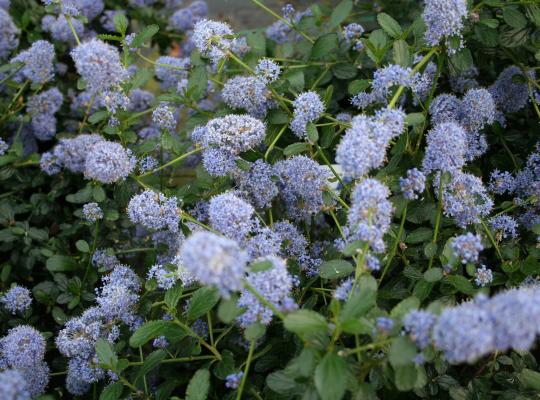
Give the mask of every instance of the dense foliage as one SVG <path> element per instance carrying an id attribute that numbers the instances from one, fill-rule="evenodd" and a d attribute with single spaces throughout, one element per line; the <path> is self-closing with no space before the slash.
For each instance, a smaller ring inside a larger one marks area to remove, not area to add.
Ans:
<path id="1" fill-rule="evenodd" d="M 315 4 L 300 12 L 291 5 L 273 11 L 260 0 L 250 1 L 276 20 L 270 27 L 238 32 L 224 22 L 209 20 L 207 4 L 200 0 L 1 0 L 0 5 L 0 187 L 0 398 L 8 400 L 79 398 L 90 399 L 387 399 L 534 399 L 540 391 L 540 373 L 535 342 L 540 330 L 540 85 L 536 71 L 540 56 L 540 5 L 537 0 L 444 0 L 368 2 L 341 0 L 335 7 Z"/>

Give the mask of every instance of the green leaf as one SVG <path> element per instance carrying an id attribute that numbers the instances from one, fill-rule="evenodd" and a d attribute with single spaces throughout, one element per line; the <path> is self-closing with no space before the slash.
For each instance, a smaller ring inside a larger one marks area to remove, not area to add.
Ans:
<path id="1" fill-rule="evenodd" d="M 134 381 L 137 382 L 141 379 L 147 374 L 159 365 L 160 365 L 161 361 L 167 357 L 167 352 L 161 349 L 155 351 L 151 353 L 145 358 L 144 362 L 140 368 Z"/>
<path id="2" fill-rule="evenodd" d="M 101 110 L 94 113 L 88 118 L 88 122 L 91 124 L 95 124 L 108 118 L 109 113 L 105 110 Z"/>
<path id="3" fill-rule="evenodd" d="M 110 384 L 102 391 L 100 395 L 99 400 L 115 400 L 120 399 L 123 389 L 123 383 L 121 382 L 117 382 Z"/>
<path id="4" fill-rule="evenodd" d="M 332 67 L 332 72 L 335 77 L 342 80 L 348 80 L 354 78 L 357 74 L 358 70 L 356 66 L 353 64 L 340 63 Z"/>
<path id="5" fill-rule="evenodd" d="M 220 320 L 225 323 L 230 323 L 238 316 L 242 314 L 242 309 L 237 306 L 238 297 L 232 295 L 230 299 L 222 299 L 219 305 L 217 313 Z"/>
<path id="6" fill-rule="evenodd" d="M 81 252 L 84 253 L 88 253 L 90 250 L 90 248 L 88 244 L 85 240 L 78 240 L 75 244 L 77 249 Z"/>
<path id="7" fill-rule="evenodd" d="M 89 202 L 92 198 L 93 194 L 93 190 L 91 186 L 89 185 L 88 185 L 73 194 L 70 194 L 66 196 L 66 201 L 76 204 L 81 204 Z"/>
<path id="8" fill-rule="evenodd" d="M 505 22 L 509 25 L 514 28 L 521 29 L 527 27 L 527 20 L 524 14 L 515 8 L 511 7 L 503 7 L 503 18 Z"/>
<path id="9" fill-rule="evenodd" d="M 205 66 L 199 66 L 194 68 L 189 77 L 187 90 L 190 95 L 193 99 L 197 100 L 201 99 L 205 92 L 207 88 L 208 77 L 207 74 L 207 70 Z"/>
<path id="10" fill-rule="evenodd" d="M 284 325 L 286 329 L 297 334 L 306 334 L 322 332 L 328 332 L 328 325 L 326 319 L 320 314 L 314 311 L 305 309 L 301 309 L 286 316 L 284 320 Z"/>
<path id="11" fill-rule="evenodd" d="M 189 308 L 186 314 L 188 320 L 193 321 L 204 315 L 208 312 L 219 302 L 220 296 L 219 292 L 217 288 L 209 287 L 202 287 L 194 292 L 192 296 L 189 304 Z"/>
<path id="12" fill-rule="evenodd" d="M 365 90 L 369 87 L 369 81 L 364 79 L 360 80 L 355 80 L 349 83 L 347 91 L 348 90 L 349 95 L 355 95 Z"/>
<path id="13" fill-rule="evenodd" d="M 343 254 L 347 256 L 351 256 L 355 255 L 358 251 L 364 244 L 364 242 L 358 240 L 348 243 L 342 251 Z"/>
<path id="14" fill-rule="evenodd" d="M 301 70 L 295 69 L 297 70 L 290 70 L 286 72 L 283 76 L 287 81 L 290 85 L 292 90 L 300 91 L 303 90 L 305 83 L 305 79 L 304 74 Z"/>
<path id="15" fill-rule="evenodd" d="M 525 368 L 518 374 L 518 378 L 521 384 L 527 389 L 535 390 L 536 391 L 540 391 L 540 373 L 536 371 Z"/>
<path id="16" fill-rule="evenodd" d="M 101 338 L 97 340 L 95 347 L 97 356 L 100 364 L 102 364 L 108 368 L 108 369 L 115 370 L 116 365 L 118 361 L 118 359 L 110 343 L 105 340 Z"/>
<path id="17" fill-rule="evenodd" d="M 417 380 L 417 370 L 412 364 L 407 366 L 400 366 L 395 368 L 395 383 L 398 390 L 403 391 L 408 391 L 413 389 Z"/>
<path id="18" fill-rule="evenodd" d="M 530 30 L 527 28 L 520 29 L 516 28 L 512 28 L 508 26 L 503 26 L 501 30 L 500 37 L 500 44 L 504 47 L 512 48 L 521 46 L 525 44 L 530 36 Z"/>
<path id="19" fill-rule="evenodd" d="M 434 257 L 435 256 L 438 249 L 438 247 L 436 243 L 430 242 L 424 246 L 424 255 L 428 258 Z"/>
<path id="20" fill-rule="evenodd" d="M 96 37 L 105 41 L 110 41 L 121 42 L 123 37 L 114 35 L 108 34 L 100 34 Z"/>
<path id="21" fill-rule="evenodd" d="M 335 354 L 330 353 L 325 355 L 317 367 L 316 367 L 314 380 L 317 391 L 322 400 L 340 400 L 344 396 L 347 385 L 347 379 L 348 371 L 346 362 L 340 357 Z"/>
<path id="22" fill-rule="evenodd" d="M 397 367 L 404 366 L 413 367 L 413 361 L 417 353 L 416 347 L 407 337 L 399 336 L 394 341 L 391 346 L 388 354 L 388 358 L 390 363 L 393 367 Z"/>
<path id="23" fill-rule="evenodd" d="M 473 65 L 473 61 L 471 53 L 469 49 L 464 48 L 457 51 L 450 56 L 450 63 L 453 68 L 459 72 L 463 72 L 468 70 Z"/>
<path id="24" fill-rule="evenodd" d="M 114 24 L 116 31 L 124 36 L 127 30 L 128 25 L 128 21 L 126 17 L 123 13 L 116 13 L 114 16 Z"/>
<path id="25" fill-rule="evenodd" d="M 249 31 L 246 38 L 248 44 L 250 48 L 250 53 L 259 57 L 262 57 L 266 55 L 266 38 L 263 32 L 257 31 L 258 32 Z"/>
<path id="26" fill-rule="evenodd" d="M 251 272 L 262 272 L 267 270 L 273 268 L 273 265 L 272 261 L 268 260 L 262 260 L 264 261 L 260 261 L 254 262 L 251 266 Z"/>
<path id="27" fill-rule="evenodd" d="M 397 21 L 389 15 L 385 13 L 379 13 L 377 16 L 377 20 L 382 29 L 392 37 L 397 38 L 399 37 L 404 33 L 401 27 Z"/>
<path id="28" fill-rule="evenodd" d="M 136 48 L 141 47 L 142 44 L 153 37 L 159 30 L 159 26 L 157 25 L 150 25 L 144 28 L 138 33 L 136 35 L 132 42 L 131 47 Z"/>
<path id="29" fill-rule="evenodd" d="M 271 390 L 281 395 L 290 395 L 296 392 L 298 385 L 294 378 L 290 376 L 284 371 L 276 371 L 268 375 L 266 379 L 266 383 Z"/>
<path id="30" fill-rule="evenodd" d="M 354 270 L 353 266 L 350 262 L 343 260 L 338 259 L 327 261 L 322 263 L 320 267 L 320 277 L 327 279 L 334 279 L 344 277 L 350 275 Z"/>
<path id="31" fill-rule="evenodd" d="M 263 337 L 266 332 L 266 326 L 260 323 L 256 322 L 252 324 L 244 331 L 244 336 L 246 340 L 251 341 L 249 342 L 255 341 L 262 337 Z"/>
<path id="32" fill-rule="evenodd" d="M 414 296 L 411 296 L 404 299 L 393 308 L 390 314 L 391 317 L 395 319 L 400 319 L 406 315 L 409 311 L 420 308 L 420 302 L 418 298 Z"/>
<path id="33" fill-rule="evenodd" d="M 353 2 L 350 0 L 342 0 L 333 10 L 329 22 L 329 28 L 332 29 L 336 27 L 347 18 L 352 10 L 353 6 Z"/>
<path id="34" fill-rule="evenodd" d="M 93 199 L 97 202 L 103 202 L 106 198 L 106 194 L 104 189 L 100 186 L 94 186 L 93 189 L 92 196 L 93 194 Z"/>
<path id="35" fill-rule="evenodd" d="M 445 278 L 445 281 L 449 283 L 453 286 L 459 291 L 465 294 L 469 295 L 473 295 L 475 294 L 475 290 L 471 282 L 470 282 L 464 277 L 460 275 L 450 275 Z"/>
<path id="36" fill-rule="evenodd" d="M 76 262 L 72 258 L 68 256 L 59 255 L 55 255 L 48 259 L 47 258 L 46 266 L 47 270 L 51 272 L 55 272 L 72 271 L 76 270 L 78 266 Z"/>
<path id="37" fill-rule="evenodd" d="M 283 152 L 285 156 L 289 156 L 299 154 L 309 150 L 310 148 L 310 144 L 306 142 L 298 142 L 290 145 L 286 147 L 283 151 Z"/>
<path id="38" fill-rule="evenodd" d="M 134 88 L 138 88 L 143 86 L 153 77 L 153 73 L 147 68 L 139 68 L 131 81 L 131 87 Z"/>
<path id="39" fill-rule="evenodd" d="M 188 385 L 186 392 L 186 400 L 203 400 L 207 399 L 208 394 L 210 385 L 210 372 L 206 369 L 200 369 L 195 372 Z"/>
<path id="40" fill-rule="evenodd" d="M 407 44 L 404 40 L 396 40 L 393 44 L 393 57 L 396 64 L 406 67 L 409 65 L 410 59 L 410 55 L 409 48 Z"/>
<path id="41" fill-rule="evenodd" d="M 433 233 L 432 229 L 424 227 L 420 227 L 406 235 L 405 242 L 411 244 L 421 243 L 426 241 L 432 238 L 433 234 Z"/>
<path id="42" fill-rule="evenodd" d="M 317 59 L 328 58 L 328 56 L 334 54 L 338 46 L 338 37 L 336 33 L 329 33 L 319 37 L 314 44 L 312 49 L 311 56 L 312 59 Z"/>
<path id="43" fill-rule="evenodd" d="M 178 282 L 171 288 L 167 290 L 164 297 L 164 301 L 168 308 L 176 308 L 177 305 L 180 299 L 183 292 L 183 287 L 182 283 Z"/>
<path id="44" fill-rule="evenodd" d="M 152 339 L 160 336 L 164 336 L 172 340 L 178 340 L 186 335 L 186 332 L 177 324 L 172 321 L 160 320 L 146 322 L 137 329 L 132 335 L 129 340 L 130 347 L 136 348 L 143 345 Z"/>
<path id="45" fill-rule="evenodd" d="M 311 122 L 309 123 L 308 123 L 306 127 L 307 135 L 308 139 L 310 143 L 315 143 L 318 141 L 319 137 L 319 135 L 316 126 Z"/>
<path id="46" fill-rule="evenodd" d="M 351 319 L 357 319 L 364 315 L 365 313 L 375 305 L 377 294 L 377 281 L 370 275 L 363 275 L 358 282 L 358 289 L 347 302 L 346 302 L 340 315 L 340 320 L 344 322 Z"/>
<path id="47" fill-rule="evenodd" d="M 443 270 L 440 268 L 432 268 L 427 270 L 424 274 L 424 279 L 429 282 L 436 282 L 442 279 L 443 277 Z"/>

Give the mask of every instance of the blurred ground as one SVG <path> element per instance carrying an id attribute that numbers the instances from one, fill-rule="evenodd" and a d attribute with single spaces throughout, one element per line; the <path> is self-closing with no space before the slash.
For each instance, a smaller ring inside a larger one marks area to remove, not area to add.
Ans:
<path id="1" fill-rule="evenodd" d="M 212 18 L 229 21 L 235 28 L 243 29 L 248 28 L 258 28 L 269 25 L 275 21 L 275 18 L 268 14 L 249 0 L 207 0 Z M 267 6 L 279 14 L 281 14 L 281 8 L 284 4 L 289 3 L 293 4 L 299 11 L 313 4 L 319 3 L 322 1 L 306 0 L 298 0 L 294 1 L 288 0 L 260 0 Z M 337 3 L 337 0 L 324 0 L 321 2 L 330 3 Z"/>

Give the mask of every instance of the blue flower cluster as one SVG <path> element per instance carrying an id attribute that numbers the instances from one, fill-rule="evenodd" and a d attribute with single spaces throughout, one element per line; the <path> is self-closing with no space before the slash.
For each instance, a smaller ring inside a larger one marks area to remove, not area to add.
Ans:
<path id="1" fill-rule="evenodd" d="M 99 361 L 97 357 L 95 347 L 99 338 L 114 343 L 120 336 L 120 323 L 128 324 L 134 330 L 140 323 L 139 317 L 135 314 L 137 303 L 139 298 L 138 293 L 141 287 L 139 278 L 128 266 L 118 265 L 109 274 L 102 278 L 103 286 L 96 293 L 97 306 L 88 309 L 80 316 L 68 320 L 56 338 L 56 346 L 63 355 L 69 358 L 66 386 L 73 395 L 82 395 L 88 391 L 92 384 L 105 377 L 105 371 L 98 367 Z"/>
<path id="2" fill-rule="evenodd" d="M 283 312 L 292 311 L 297 307 L 295 302 L 290 295 L 293 285 L 293 280 L 287 269 L 287 265 L 283 259 L 273 256 L 268 256 L 256 260 L 255 265 L 266 263 L 270 264 L 267 268 L 260 271 L 255 271 L 249 272 L 246 278 L 247 282 L 266 300 L 279 310 Z M 272 310 L 260 302 L 248 289 L 244 289 L 238 301 L 238 306 L 247 309 L 237 319 L 241 327 L 246 328 L 256 322 L 266 325 L 270 324 L 273 316 Z"/>
<path id="3" fill-rule="evenodd" d="M 134 224 L 140 224 L 149 229 L 157 230 L 166 228 L 174 232 L 178 230 L 180 218 L 180 211 L 177 204 L 177 199 L 174 197 L 168 198 L 161 193 L 157 193 L 150 190 L 146 190 L 138 195 L 133 196 L 128 205 L 127 212 L 130 219 Z"/>
<path id="4" fill-rule="evenodd" d="M 6 336 L 0 338 L 0 358 L 2 362 L 1 369 L 5 370 L 1 380 L 8 379 L 4 384 L 10 383 L 15 386 L 11 389 L 20 396 L 27 393 L 30 395 L 25 399 L 35 398 L 44 393 L 46 387 L 49 381 L 49 368 L 47 364 L 44 360 L 46 345 L 46 341 L 41 333 L 29 325 L 20 325 L 9 330 Z M 9 388 L 5 387 L 0 389 L 0 393 L 4 391 L 9 393 Z"/>
<path id="5" fill-rule="evenodd" d="M 26 287 L 20 286 L 14 286 L 1 297 L 0 300 L 4 305 L 5 308 L 13 314 L 22 313 L 30 307 L 32 303 L 32 299 L 30 291 Z"/>
<path id="6" fill-rule="evenodd" d="M 200 231 L 194 233 L 186 240 L 181 249 L 181 256 L 184 265 L 188 272 L 194 276 L 201 283 L 214 286 L 218 288 L 223 297 L 230 297 L 231 291 L 236 291 L 241 289 L 243 285 L 243 280 L 246 269 L 248 258 L 247 253 L 239 247 L 237 243 L 233 240 L 219 236 L 210 232 L 204 232 Z"/>

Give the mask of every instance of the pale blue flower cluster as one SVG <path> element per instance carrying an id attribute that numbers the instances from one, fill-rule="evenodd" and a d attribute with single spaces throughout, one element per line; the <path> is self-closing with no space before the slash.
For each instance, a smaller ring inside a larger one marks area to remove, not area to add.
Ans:
<path id="1" fill-rule="evenodd" d="M 210 59 L 213 65 L 216 66 L 226 55 L 231 48 L 234 39 L 230 37 L 235 34 L 227 23 L 220 22 L 203 19 L 195 23 L 192 39 L 195 45 L 202 55 Z"/>
<path id="2" fill-rule="evenodd" d="M 291 129 L 295 135 L 301 138 L 305 138 L 307 135 L 306 127 L 308 123 L 316 121 L 322 114 L 325 110 L 325 106 L 320 97 L 316 92 L 308 91 L 297 96 L 293 103 L 294 111 L 293 118 L 290 125 Z"/>
<path id="3" fill-rule="evenodd" d="M 206 18 L 208 14 L 208 8 L 205 2 L 197 0 L 188 5 L 187 7 L 176 10 L 170 17 L 168 21 L 168 28 L 172 30 L 181 31 L 185 31 L 192 30 L 195 24 L 204 18 Z"/>
<path id="4" fill-rule="evenodd" d="M 467 137 L 463 128 L 459 125 L 453 122 L 444 122 L 437 125 L 428 132 L 426 141 L 427 145 L 424 158 L 422 164 L 424 173 L 428 174 L 434 171 L 452 172 L 460 170 L 465 165 L 465 156 L 467 149 Z"/>
<path id="5" fill-rule="evenodd" d="M 450 37 L 460 37 L 464 25 L 463 21 L 467 15 L 467 0 L 426 0 L 423 17 L 426 26 L 425 39 L 429 46 L 435 46 L 444 40 L 448 46 Z M 450 53 L 455 49 L 449 48 Z"/>
<path id="6" fill-rule="evenodd" d="M 0 374 L 0 398 L 8 400 L 31 400 L 28 384 L 23 375 L 19 371 L 11 369 L 4 369 Z"/>
<path id="7" fill-rule="evenodd" d="M 67 43 L 71 45 L 77 42 L 64 13 L 57 16 L 45 15 L 42 19 L 41 24 L 44 31 L 49 33 L 54 40 L 57 41 Z M 79 19 L 72 18 L 71 20 L 74 30 L 78 37 L 83 37 L 85 30 L 84 24 Z"/>
<path id="8" fill-rule="evenodd" d="M 92 264 L 96 267 L 100 267 L 106 270 L 110 270 L 114 268 L 114 266 L 120 263 L 116 256 L 113 254 L 108 254 L 106 250 L 101 249 L 97 249 L 94 253 L 92 257 Z"/>
<path id="9" fill-rule="evenodd" d="M 481 266 L 481 267 L 476 270 L 475 277 L 475 282 L 478 286 L 483 287 L 488 286 L 493 280 L 493 274 L 491 270 L 484 265 Z"/>
<path id="10" fill-rule="evenodd" d="M 248 258 L 247 253 L 241 249 L 237 243 L 230 239 L 219 236 L 210 232 L 199 231 L 192 234 L 183 244 L 181 250 L 181 255 L 184 265 L 188 272 L 194 276 L 194 278 L 203 284 L 214 286 L 218 288 L 222 296 L 229 297 L 231 292 L 240 290 L 243 285 L 243 280 L 246 269 Z"/>
<path id="11" fill-rule="evenodd" d="M 352 46 L 354 50 L 358 51 L 363 50 L 364 46 L 361 40 L 361 37 L 365 30 L 363 26 L 357 23 L 352 23 L 343 27 L 343 37 L 345 41 L 348 45 Z"/>
<path id="12" fill-rule="evenodd" d="M 32 300 L 31 294 L 29 290 L 25 287 L 17 285 L 13 287 L 3 295 L 0 299 L 4 306 L 10 313 L 14 315 L 25 311 L 31 306 Z"/>
<path id="13" fill-rule="evenodd" d="M 102 219 L 104 215 L 102 210 L 99 205 L 95 202 L 90 202 L 92 203 L 87 203 L 83 205 L 83 210 L 82 210 L 84 218 L 88 221 L 91 222 L 95 222 Z"/>
<path id="14" fill-rule="evenodd" d="M 60 108 L 63 102 L 63 94 L 56 88 L 52 88 L 28 98 L 27 109 L 32 118 L 31 124 L 34 136 L 41 140 L 50 140 L 56 133 L 56 125 L 57 121 L 54 115 Z"/>
<path id="15" fill-rule="evenodd" d="M 481 238 L 478 234 L 474 234 L 470 232 L 468 232 L 454 238 L 451 243 L 451 247 L 454 254 L 463 264 L 470 263 L 475 263 L 478 261 L 479 253 L 483 250 L 483 246 L 481 242 Z"/>
<path id="16" fill-rule="evenodd" d="M 74 173 L 83 173 L 85 170 L 86 159 L 89 151 L 94 145 L 105 140 L 100 135 L 94 134 L 82 134 L 73 138 L 67 139 L 61 139 L 59 143 L 53 148 L 52 152 L 46 152 L 42 154 L 41 162 L 41 166 L 44 172 L 51 174 L 60 172 L 61 168 L 65 168 Z"/>
<path id="17" fill-rule="evenodd" d="M 290 296 L 293 285 L 293 280 L 287 269 L 287 265 L 283 259 L 273 256 L 270 256 L 255 260 L 255 263 L 268 263 L 272 264 L 268 268 L 261 271 L 255 271 L 249 272 L 246 279 L 253 288 L 262 296 L 279 310 L 283 312 L 292 311 L 296 305 Z M 268 325 L 272 321 L 273 313 L 271 309 L 264 305 L 248 290 L 245 288 L 242 292 L 237 304 L 241 308 L 245 308 L 244 313 L 239 316 L 237 320 L 241 327 L 246 328 L 256 322 Z"/>
<path id="18" fill-rule="evenodd" d="M 274 174 L 272 166 L 262 160 L 256 160 L 250 167 L 249 171 L 239 171 L 239 175 L 237 179 L 238 183 L 238 190 L 246 194 L 255 207 L 260 209 L 270 207 L 272 201 L 278 194 L 278 188 L 273 179 Z"/>
<path id="19" fill-rule="evenodd" d="M 230 389 L 237 389 L 240 385 L 241 382 L 245 372 L 241 371 L 240 372 L 227 375 L 225 378 L 225 386 Z"/>
<path id="20" fill-rule="evenodd" d="M 254 226 L 253 216 L 255 211 L 251 205 L 239 197 L 233 192 L 227 192 L 215 196 L 210 200 L 208 209 L 210 225 L 214 229 L 222 233 L 227 237 L 235 240 L 238 242 L 242 242 Z"/>
<path id="21" fill-rule="evenodd" d="M 203 129 L 198 129 L 197 140 L 205 149 L 203 153 L 203 163 L 208 172 L 212 175 L 217 176 L 224 176 L 236 167 L 235 161 L 239 153 L 249 150 L 261 144 L 264 139 L 266 132 L 266 127 L 263 122 L 255 118 L 245 115 L 235 115 L 231 114 L 224 117 L 211 119 Z"/>
<path id="22" fill-rule="evenodd" d="M 515 66 L 509 66 L 502 71 L 495 82 L 488 88 L 495 102 L 502 111 L 509 113 L 517 112 L 525 107 L 529 100 L 529 90 L 527 82 L 527 78 L 519 67 Z M 531 77 L 534 77 L 533 72 L 527 72 Z M 519 80 L 514 80 L 515 75 L 516 76 L 522 79 Z"/>
<path id="23" fill-rule="evenodd" d="M 19 37 L 20 31 L 13 22 L 13 21 L 9 13 L 4 10 L 5 9 L 0 8 L 0 60 L 4 60 L 7 59 L 11 52 L 18 47 L 19 43 Z"/>
<path id="24" fill-rule="evenodd" d="M 50 42 L 43 40 L 36 40 L 30 48 L 21 52 L 9 62 L 14 63 L 21 62 L 25 65 L 17 72 L 16 79 L 20 81 L 28 80 L 34 84 L 38 85 L 46 83 L 54 78 L 54 65 L 53 61 L 55 56 L 54 46 Z"/>
<path id="25" fill-rule="evenodd" d="M 252 76 L 236 76 L 226 81 L 221 92 L 221 96 L 225 103 L 231 107 L 236 109 L 240 109 L 244 110 L 251 115 L 258 118 L 262 118 L 266 115 L 267 111 L 275 106 L 275 102 L 271 98 L 271 92 L 267 89 L 265 81 L 258 77 Z"/>
<path id="26" fill-rule="evenodd" d="M 134 169 L 136 165 L 136 159 L 129 149 L 125 149 L 121 144 L 105 140 L 101 140 L 89 149 L 85 149 L 88 153 L 85 160 L 84 176 L 88 179 L 92 179 L 104 183 L 113 183 L 125 179 Z"/>
<path id="27" fill-rule="evenodd" d="M 155 125 L 162 129 L 170 132 L 174 132 L 177 124 L 175 117 L 173 113 L 170 109 L 167 103 L 160 103 L 158 107 L 155 108 L 152 114 L 152 120 Z"/>
<path id="28" fill-rule="evenodd" d="M 125 15 L 127 11 L 119 9 L 115 9 L 113 10 L 105 10 L 102 14 L 99 21 L 104 29 L 110 32 L 115 32 L 116 30 L 115 26 L 114 25 L 114 19 L 116 15 L 121 14 Z"/>
<path id="29" fill-rule="evenodd" d="M 1 138 L 0 139 L 0 156 L 4 155 L 7 151 L 9 149 L 9 145 Z"/>
<path id="30" fill-rule="evenodd" d="M 257 77 L 258 77 L 266 83 L 271 83 L 276 81 L 279 77 L 281 73 L 281 68 L 278 63 L 270 59 L 264 58 L 258 61 L 258 63 L 255 69 L 255 73 Z"/>
<path id="31" fill-rule="evenodd" d="M 352 277 L 351 277 L 342 281 L 338 287 L 334 290 L 333 297 L 338 300 L 345 301 L 347 300 L 352 289 L 354 281 Z"/>
<path id="32" fill-rule="evenodd" d="M 190 59 L 187 57 L 183 58 L 179 58 L 168 56 L 161 56 L 156 60 L 155 71 L 156 77 L 162 82 L 161 87 L 165 90 L 178 87 L 181 82 L 187 82 L 188 74 L 188 70 L 190 66 Z"/>
<path id="33" fill-rule="evenodd" d="M 512 217 L 507 215 L 499 215 L 490 219 L 489 222 L 490 227 L 495 231 L 495 237 L 499 240 L 510 238 L 517 238 L 518 234 L 517 230 L 518 228 L 518 224 L 516 220 Z"/>
<path id="34" fill-rule="evenodd" d="M 96 93 L 106 89 L 120 85 L 128 77 L 128 72 L 121 63 L 119 54 L 116 48 L 98 39 L 92 39 L 79 45 L 70 52 L 79 75 L 86 81 L 87 89 L 90 93 Z"/>
<path id="35" fill-rule="evenodd" d="M 436 321 L 437 317 L 433 314 L 431 312 L 418 310 L 413 310 L 403 317 L 403 325 L 405 330 L 420 349 L 426 348 L 430 343 L 431 332 Z"/>
<path id="36" fill-rule="evenodd" d="M 373 116 L 359 115 L 353 118 L 351 122 L 352 127 L 348 129 L 340 142 L 336 150 L 336 162 L 340 165 L 345 176 L 356 178 L 362 177 L 372 170 L 381 167 L 386 157 L 386 150 L 391 140 L 401 134 L 404 128 L 405 113 L 398 109 L 381 109 Z"/>
<path id="37" fill-rule="evenodd" d="M 391 219 L 393 211 L 393 207 L 388 199 L 390 192 L 387 187 L 375 179 L 368 178 L 358 183 L 353 190 L 351 197 L 351 206 L 348 212 L 348 241 L 360 240 L 369 243 L 371 249 L 377 253 L 382 253 L 385 248 L 383 237 L 390 227 Z M 371 262 L 376 262 L 372 258 Z"/>
<path id="38" fill-rule="evenodd" d="M 142 174 L 146 173 L 155 169 L 159 166 L 159 162 L 153 157 L 151 156 L 147 156 L 139 160 L 138 164 L 140 173 Z"/>
<path id="39" fill-rule="evenodd" d="M 138 195 L 133 196 L 128 205 L 127 212 L 130 219 L 134 224 L 140 224 L 146 228 L 155 230 L 166 229 L 176 232 L 179 228 L 180 216 L 176 197 L 167 198 L 164 194 L 154 192 L 150 190 L 146 190 Z"/>
<path id="40" fill-rule="evenodd" d="M 284 18 L 289 22 L 287 23 L 281 20 L 277 21 L 267 28 L 265 33 L 268 38 L 279 44 L 285 43 L 290 37 L 290 35 L 293 31 L 293 27 L 301 21 L 303 17 L 311 16 L 312 14 L 311 8 L 301 12 L 297 12 L 291 4 L 288 4 L 283 7 L 283 14 Z M 297 35 L 297 39 L 301 35 Z"/>
<path id="41" fill-rule="evenodd" d="M 291 218 L 302 219 L 307 217 L 320 211 L 324 205 L 323 196 L 323 191 L 327 185 L 331 175 L 330 171 L 324 168 L 310 158 L 305 156 L 299 155 L 285 160 L 281 160 L 274 164 L 274 170 L 277 177 L 279 178 L 277 183 L 280 195 L 284 202 L 287 212 Z"/>
<path id="42" fill-rule="evenodd" d="M 490 181 L 488 187 L 489 190 L 495 194 L 501 195 L 507 193 L 513 193 L 515 189 L 516 184 L 514 176 L 510 173 L 506 171 L 502 172 L 496 169 L 492 171 L 490 177 Z"/>
<path id="43" fill-rule="evenodd" d="M 422 172 L 416 168 L 412 168 L 407 171 L 407 177 L 400 177 L 399 184 L 405 198 L 411 200 L 417 199 L 422 192 L 424 191 L 426 178 Z"/>
<path id="44" fill-rule="evenodd" d="M 30 395 L 28 399 L 37 397 L 43 393 L 49 381 L 49 368 L 47 364 L 44 360 L 46 345 L 45 339 L 41 333 L 29 325 L 20 325 L 9 330 L 6 336 L 0 339 L 0 358 L 2 361 L 2 369 L 18 371 L 26 383 L 26 388 Z M 22 382 L 18 382 L 17 385 L 22 390 Z"/>
<path id="45" fill-rule="evenodd" d="M 478 223 L 480 219 L 488 216 L 493 207 L 493 201 L 489 196 L 486 189 L 483 184 L 481 179 L 471 174 L 455 171 L 451 177 L 450 182 L 443 184 L 443 206 L 446 215 L 453 218 L 458 226 L 463 228 L 468 225 Z M 438 197 L 438 191 L 440 179 L 436 176 L 434 179 L 435 190 Z"/>

